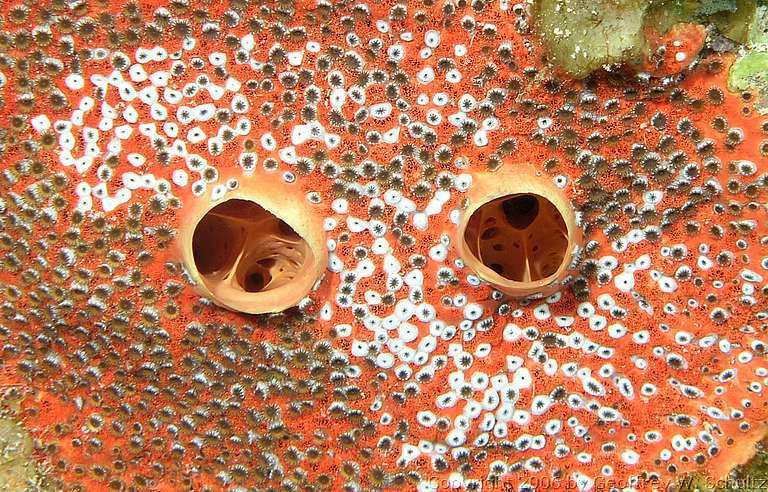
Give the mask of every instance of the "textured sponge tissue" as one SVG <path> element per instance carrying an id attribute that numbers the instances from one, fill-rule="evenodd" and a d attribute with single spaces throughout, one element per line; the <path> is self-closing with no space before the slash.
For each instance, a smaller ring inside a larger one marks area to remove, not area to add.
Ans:
<path id="1" fill-rule="evenodd" d="M 143 2 L 8 0 L 0 12 L 0 480 L 27 480 L 21 487 L 73 491 L 240 491 L 665 490 L 691 472 L 713 483 L 750 458 L 766 432 L 768 369 L 768 122 L 755 110 L 755 93 L 727 90 L 733 55 L 712 50 L 703 38 L 716 31 L 689 19 L 657 33 L 640 22 L 648 2 L 612 2 L 472 0 L 355 1 L 157 0 Z M 480 214 L 474 226 L 477 256 L 462 258 L 460 227 L 484 186 L 503 194 L 505 187 L 526 198 Z M 206 210 L 227 211 L 202 232 L 197 261 L 184 242 Z M 551 292 L 503 287 L 499 271 L 513 281 L 557 279 Z M 529 178 L 547 186 L 520 190 Z M 579 18 L 599 25 L 585 32 Z"/>

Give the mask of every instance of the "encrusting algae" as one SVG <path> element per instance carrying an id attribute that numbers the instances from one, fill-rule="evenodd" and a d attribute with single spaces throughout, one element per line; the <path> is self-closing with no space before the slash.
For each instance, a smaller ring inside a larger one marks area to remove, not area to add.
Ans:
<path id="1" fill-rule="evenodd" d="M 48 478 L 49 470 L 43 463 L 39 463 L 34 454 L 34 443 L 29 433 L 17 422 L 20 405 L 20 401 L 24 397 L 19 387 L 5 387 L 0 394 L 0 491 L 5 492 L 31 491 L 40 492 L 52 492 L 58 490 Z"/>
<path id="2" fill-rule="evenodd" d="M 578 490 L 671 490 L 689 472 L 716 481 L 750 458 L 766 433 L 768 250 L 768 123 L 755 108 L 756 93 L 728 91 L 729 69 L 755 16 L 747 3 L 735 0 L 690 2 L 449 0 L 391 1 L 196 1 L 15 0 L 1 4 L 0 284 L 2 295 L 0 384 L 18 396 L 18 408 L 0 426 L 15 426 L 24 454 L 45 464 L 30 486 L 74 491 L 131 490 L 175 491 Z M 486 188 L 500 189 L 467 236 L 459 228 Z M 612 29 L 580 32 L 579 17 Z M 510 287 L 542 279 L 560 289 Z"/>

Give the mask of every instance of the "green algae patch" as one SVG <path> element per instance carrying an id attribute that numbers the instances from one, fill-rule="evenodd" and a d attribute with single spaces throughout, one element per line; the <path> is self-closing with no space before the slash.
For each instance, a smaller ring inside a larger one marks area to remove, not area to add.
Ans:
<path id="1" fill-rule="evenodd" d="M 665 33 L 669 31 L 675 24 L 695 22 L 702 6 L 700 0 L 658 0 L 653 2 L 646 15 L 645 21 L 645 25 L 651 27 L 658 32 Z"/>
<path id="2" fill-rule="evenodd" d="M 649 0 L 536 0 L 533 6 L 534 20 L 550 60 L 559 67 L 575 77 L 582 78 L 604 65 L 609 64 L 621 63 L 642 58 L 644 41 L 643 28 L 645 14 L 651 3 Z"/>
<path id="3" fill-rule="evenodd" d="M 768 52 L 750 52 L 741 57 L 733 63 L 729 73 L 728 86 L 731 91 L 745 91 L 756 85 L 765 84 L 768 78 Z"/>
<path id="4" fill-rule="evenodd" d="M 766 4 L 758 6 L 755 13 L 753 22 L 750 28 L 748 40 L 748 45 L 754 48 L 759 48 L 768 49 L 768 0 L 766 0 Z"/>
<path id="5" fill-rule="evenodd" d="M 533 13 L 534 22 L 550 61 L 555 65 L 576 78 L 583 78 L 602 66 L 614 64 L 641 62 L 647 54 L 649 42 L 646 36 L 649 32 L 666 33 L 678 24 L 698 24 L 709 27 L 712 34 L 728 41 L 723 46 L 732 47 L 749 42 L 754 32 L 757 5 L 754 0 L 534 0 Z"/>
<path id="6" fill-rule="evenodd" d="M 35 445 L 32 437 L 18 420 L 21 403 L 24 397 L 20 392 L 11 389 L 10 391 L 0 391 L 0 492 L 53 492 L 62 488 L 53 484 L 49 478 L 50 469 L 47 463 L 38 461 L 35 455 Z"/>
<path id="7" fill-rule="evenodd" d="M 674 25 L 678 23 L 696 23 L 704 25 L 711 24 L 716 28 L 719 34 L 737 43 L 743 43 L 747 41 L 755 13 L 756 5 L 754 0 L 654 0 L 646 16 L 646 25 L 660 32 L 666 32 Z"/>
<path id="8" fill-rule="evenodd" d="M 766 449 L 766 442 L 765 440 L 757 444 L 757 453 L 750 461 L 738 467 L 732 471 L 730 478 L 730 483 L 725 487 L 718 488 L 717 492 L 731 490 L 765 491 L 768 486 L 768 452 Z"/>
<path id="9" fill-rule="evenodd" d="M 9 418 L 0 418 L 0 492 L 19 492 L 24 491 L 35 492 L 49 490 L 43 473 L 33 455 L 34 446 L 30 435 L 16 422 Z"/>
<path id="10" fill-rule="evenodd" d="M 712 22 L 717 28 L 720 34 L 727 38 L 739 43 L 746 43 L 749 38 L 751 27 L 755 18 L 756 6 L 754 0 L 731 0 L 723 5 L 719 5 L 720 9 L 706 15 L 706 18 Z"/>
<path id="11" fill-rule="evenodd" d="M 726 12 L 732 13 L 737 11 L 738 7 L 737 0 L 709 0 L 701 2 L 699 10 L 702 15 L 711 15 Z"/>
<path id="12" fill-rule="evenodd" d="M 730 68 L 728 78 L 728 88 L 732 91 L 753 91 L 757 95 L 755 106 L 759 114 L 768 114 L 768 7 L 760 6 L 756 11 L 753 21 L 749 26 L 748 39 L 748 47 L 741 56 L 734 61 Z"/>

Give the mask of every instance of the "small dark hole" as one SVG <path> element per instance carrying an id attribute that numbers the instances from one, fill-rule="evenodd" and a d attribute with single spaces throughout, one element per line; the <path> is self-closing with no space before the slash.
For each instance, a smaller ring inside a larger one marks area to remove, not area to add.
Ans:
<path id="1" fill-rule="evenodd" d="M 258 292 L 262 291 L 271 279 L 271 277 L 268 271 L 259 269 L 249 273 L 244 277 L 243 288 L 246 292 Z"/>
<path id="2" fill-rule="evenodd" d="M 498 232 L 497 228 L 494 227 L 492 228 L 487 229 L 482 233 L 481 238 L 483 240 L 487 240 L 491 239 L 496 236 Z"/>
<path id="3" fill-rule="evenodd" d="M 537 217 L 539 210 L 539 203 L 535 196 L 528 194 L 511 197 L 502 204 L 503 212 L 508 223 L 513 227 L 517 229 L 524 229 L 530 225 Z"/>

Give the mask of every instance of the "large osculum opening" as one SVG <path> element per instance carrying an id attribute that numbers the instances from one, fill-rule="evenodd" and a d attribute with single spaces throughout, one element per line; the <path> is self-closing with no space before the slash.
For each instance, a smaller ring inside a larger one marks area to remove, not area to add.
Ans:
<path id="1" fill-rule="evenodd" d="M 241 199 L 231 199 L 214 207 L 206 213 L 196 226 L 193 237 L 193 254 L 195 265 L 205 281 L 214 291 L 224 288 L 247 293 L 264 292 L 289 284 L 313 258 L 312 252 L 307 242 L 294 231 L 286 222 L 267 211 L 255 202 Z"/>
<path id="2" fill-rule="evenodd" d="M 217 202 L 202 203 L 191 209 L 183 224 L 180 239 L 184 260 L 200 293 L 212 299 L 216 304 L 234 311 L 253 314 L 279 312 L 296 305 L 312 291 L 321 276 L 327 261 L 320 218 L 313 208 L 289 190 L 278 190 L 265 184 L 249 184 L 243 186 L 228 199 Z"/>
<path id="3" fill-rule="evenodd" d="M 504 196 L 484 204 L 474 211 L 470 218 L 464 233 L 464 239 L 470 252 L 483 264 L 504 278 L 515 282 L 530 282 L 544 279 L 556 273 L 563 263 L 567 253 L 568 245 L 567 227 L 561 213 L 557 209 L 549 200 L 542 196 L 530 193 L 523 193 Z"/>
<path id="4" fill-rule="evenodd" d="M 574 208 L 564 190 L 557 187 L 554 182 L 529 164 L 509 162 L 496 172 L 475 175 L 459 220 L 456 237 L 457 248 L 467 268 L 502 292 L 514 297 L 538 297 L 556 292 L 573 279 L 573 271 L 583 240 L 583 234 Z"/>

